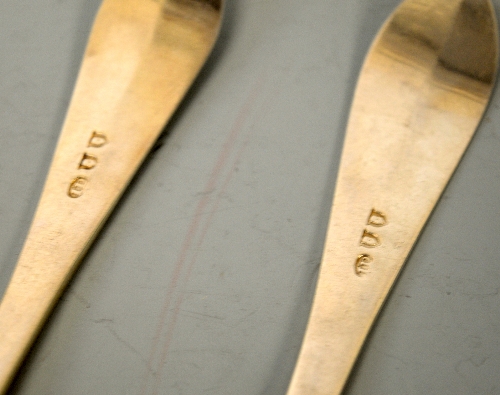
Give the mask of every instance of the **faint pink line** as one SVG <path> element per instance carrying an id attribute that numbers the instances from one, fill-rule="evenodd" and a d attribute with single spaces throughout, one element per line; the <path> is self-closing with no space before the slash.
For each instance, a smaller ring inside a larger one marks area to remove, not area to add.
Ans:
<path id="1" fill-rule="evenodd" d="M 200 248 L 203 243 L 214 216 L 219 206 L 222 196 L 225 192 L 245 149 L 248 144 L 244 144 L 240 149 L 230 171 L 226 177 L 219 193 L 201 231 L 198 241 L 196 245 L 194 254 L 186 268 L 186 272 L 182 286 L 186 286 L 199 253 Z M 173 335 L 180 308 L 183 301 L 183 294 L 180 294 L 175 301 L 175 307 L 173 308 L 171 320 L 167 324 L 167 330 L 165 336 L 165 344 L 158 363 L 157 374 L 155 378 L 155 384 L 153 388 L 153 395 L 158 394 L 161 377 L 161 369 L 165 363 L 169 348 Z"/>
<path id="2" fill-rule="evenodd" d="M 155 333 L 147 362 L 147 370 L 141 390 L 141 395 L 145 394 L 147 383 L 148 372 L 152 369 L 153 361 L 160 342 L 173 293 L 176 289 L 183 268 L 189 251 L 199 227 L 203 212 L 211 198 L 210 192 L 214 190 L 221 172 L 225 165 L 235 144 L 237 138 L 243 126 L 257 95 L 257 89 L 262 83 L 258 83 L 244 104 L 220 152 L 211 174 L 210 178 L 204 189 L 201 200 L 199 202 L 193 219 L 182 245 L 180 254 L 175 264 L 175 269 L 168 287 L 162 309 L 160 313 L 160 319 Z M 174 314 L 174 318 L 170 325 L 166 340 L 167 345 L 165 349 L 168 349 L 175 324 L 177 314 Z M 161 362 L 156 370 L 157 375 L 159 376 L 159 369 L 163 364 L 165 358 L 161 357 Z M 207 230 L 201 233 L 203 235 L 197 245 L 201 244 Z M 160 380 L 158 377 L 155 381 L 155 389 Z M 213 209 L 207 223 L 209 224 L 213 214 Z M 185 284 L 189 276 L 188 274 L 182 284 Z M 204 227 L 208 230 L 208 224 Z M 192 267 L 191 262 L 188 267 Z M 167 354 L 165 352 L 160 355 Z"/>
<path id="3" fill-rule="evenodd" d="M 186 286 L 204 240 L 212 222 L 214 216 L 218 208 L 223 195 L 226 191 L 229 184 L 234 175 L 249 142 L 251 133 L 249 132 L 243 143 L 237 153 L 232 164 L 231 169 L 226 176 L 208 217 L 203 227 L 195 248 L 195 252 L 186 268 L 186 272 L 183 283 L 184 288 Z M 165 336 L 165 344 L 159 361 L 152 394 L 157 395 L 162 377 L 161 369 L 164 365 L 167 357 L 168 351 L 174 332 L 175 326 L 184 296 L 182 292 L 176 299 L 172 314 L 172 318 L 167 324 L 167 330 Z M 256 95 L 250 96 L 250 101 L 255 102 Z M 265 108 L 261 113 L 266 112 Z M 258 82 L 263 83 L 262 79 Z M 273 96 L 277 93 L 274 91 Z"/>

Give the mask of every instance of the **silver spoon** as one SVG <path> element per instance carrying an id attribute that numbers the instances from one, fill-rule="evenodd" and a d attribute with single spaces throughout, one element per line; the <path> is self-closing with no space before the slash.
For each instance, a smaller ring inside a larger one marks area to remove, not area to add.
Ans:
<path id="1" fill-rule="evenodd" d="M 464 152 L 478 125 L 487 106 L 496 76 L 498 51 L 497 28 L 493 7 L 489 0 L 406 0 L 393 13 L 380 31 L 367 56 L 358 81 L 347 130 L 316 293 L 305 337 L 288 393 L 292 395 L 330 395 L 340 393 L 369 331 L 417 238 Z"/>
<path id="2" fill-rule="evenodd" d="M 64 125 L 32 225 L 10 283 L 0 305 L 0 393 L 5 392 L 16 371 L 70 277 L 112 209 L 200 70 L 214 45 L 221 22 L 224 0 L 105 0 L 96 18 Z"/>

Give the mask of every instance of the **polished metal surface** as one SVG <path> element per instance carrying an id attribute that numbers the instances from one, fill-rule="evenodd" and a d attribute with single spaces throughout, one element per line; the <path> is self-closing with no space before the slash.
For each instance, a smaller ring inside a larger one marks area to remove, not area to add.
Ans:
<path id="1" fill-rule="evenodd" d="M 0 392 L 4 392 L 62 290 L 95 236 L 179 103 L 195 78 L 213 46 L 220 26 L 223 1 L 205 0 L 104 0 L 95 21 L 71 102 L 40 202 L 28 236 L 14 273 L 0 305 Z"/>
<path id="2" fill-rule="evenodd" d="M 497 70 L 498 45 L 496 20 L 491 2 L 487 0 L 406 0 L 397 8 L 380 31 L 367 56 L 358 81 L 350 115 L 314 303 L 300 354 L 288 393 L 292 395 L 329 395 L 341 393 L 355 360 L 376 317 L 415 242 L 462 156 L 482 117 L 490 98 Z"/>

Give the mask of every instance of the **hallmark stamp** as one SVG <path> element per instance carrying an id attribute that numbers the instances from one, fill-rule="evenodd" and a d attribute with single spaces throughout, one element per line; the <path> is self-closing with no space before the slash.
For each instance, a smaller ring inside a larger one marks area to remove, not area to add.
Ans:
<path id="1" fill-rule="evenodd" d="M 78 198 L 82 196 L 84 189 L 85 185 L 86 185 L 88 180 L 84 177 L 79 176 L 74 179 L 70 184 L 68 191 L 68 196 L 72 198 Z"/>
<path id="2" fill-rule="evenodd" d="M 380 211 L 372 209 L 368 217 L 366 225 L 367 226 L 363 231 L 360 241 L 360 246 L 364 248 L 374 249 L 382 245 L 382 239 L 378 234 L 373 232 L 369 227 L 374 227 L 378 228 L 386 226 L 388 222 L 386 215 Z M 361 253 L 356 259 L 354 267 L 356 275 L 360 277 L 369 273 L 369 270 L 375 259 L 369 254 L 365 253 Z"/>
<path id="3" fill-rule="evenodd" d="M 78 169 L 90 170 L 94 168 L 97 165 L 98 159 L 96 156 L 88 154 L 89 153 L 84 153 L 79 165 Z"/>
<path id="4" fill-rule="evenodd" d="M 108 142 L 106 135 L 102 133 L 95 131 L 94 131 L 89 141 L 88 146 L 88 147 L 99 148 L 107 144 Z"/>
<path id="5" fill-rule="evenodd" d="M 381 245 L 381 241 L 379 236 L 376 234 L 369 231 L 365 229 L 363 232 L 360 242 L 360 245 L 367 248 L 373 248 L 377 247 Z"/>
<path id="6" fill-rule="evenodd" d="M 373 208 L 368 219 L 367 224 L 368 225 L 376 227 L 381 227 L 387 225 L 387 220 L 386 215 L 379 211 L 374 209 Z"/>
<path id="7" fill-rule="evenodd" d="M 85 176 L 80 175 L 73 179 L 70 184 L 67 193 L 69 197 L 75 199 L 81 197 L 87 184 L 89 183 L 89 179 Z M 97 156 L 89 150 L 89 152 L 84 152 L 78 164 L 78 170 L 82 170 L 88 174 L 97 166 L 99 161 Z M 87 148 L 92 149 L 99 149 L 108 143 L 108 137 L 102 132 L 93 131 L 87 144 Z"/>
<path id="8" fill-rule="evenodd" d="M 355 271 L 358 276 L 361 276 L 367 272 L 369 268 L 370 263 L 372 263 L 373 259 L 370 255 L 366 254 L 360 254 L 357 259 L 356 262 L 355 267 Z"/>

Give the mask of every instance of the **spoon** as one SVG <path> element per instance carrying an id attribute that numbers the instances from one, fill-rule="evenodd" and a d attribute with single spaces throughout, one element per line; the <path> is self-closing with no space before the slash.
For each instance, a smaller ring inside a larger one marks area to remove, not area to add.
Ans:
<path id="1" fill-rule="evenodd" d="M 495 80 L 498 52 L 497 27 L 491 0 L 405 0 L 391 15 L 377 36 L 367 56 L 358 81 L 350 114 L 316 292 L 305 336 L 287 395 L 329 395 L 341 393 L 360 350 L 385 300 L 416 240 L 470 141 L 486 109 Z"/>
<path id="2" fill-rule="evenodd" d="M 200 70 L 214 45 L 220 27 L 224 0 L 104 0 L 95 21 L 66 118 L 34 219 L 9 285 L 0 304 L 0 393 L 4 393 L 68 280 L 131 179 Z"/>

